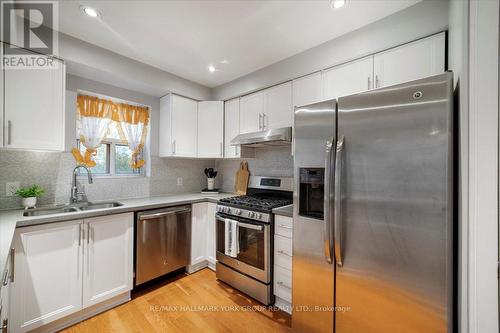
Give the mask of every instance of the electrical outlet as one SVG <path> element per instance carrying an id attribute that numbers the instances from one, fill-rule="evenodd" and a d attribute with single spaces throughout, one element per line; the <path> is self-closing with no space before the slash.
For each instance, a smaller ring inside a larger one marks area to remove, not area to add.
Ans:
<path id="1" fill-rule="evenodd" d="M 20 182 L 16 181 L 17 182 L 7 182 L 6 185 L 6 196 L 8 197 L 13 196 L 16 191 L 19 190 L 20 186 Z"/>
<path id="2" fill-rule="evenodd" d="M 183 186 L 183 179 L 182 177 L 178 177 L 177 180 L 177 186 Z"/>

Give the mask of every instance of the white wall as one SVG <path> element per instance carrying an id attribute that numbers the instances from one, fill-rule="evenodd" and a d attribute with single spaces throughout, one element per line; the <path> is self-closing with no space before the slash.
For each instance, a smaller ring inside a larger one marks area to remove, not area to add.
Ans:
<path id="1" fill-rule="evenodd" d="M 69 73 L 85 78 L 98 81 L 130 90 L 139 91 L 156 97 L 160 97 L 170 92 L 172 92 L 195 99 L 201 100 L 210 99 L 211 93 L 211 89 L 157 68 L 134 60 L 97 46 L 91 44 L 65 34 L 59 33 L 59 56 L 66 61 Z"/>
<path id="2" fill-rule="evenodd" d="M 223 85 L 214 88 L 212 98 L 218 100 L 225 100 L 257 90 L 329 67 L 371 54 L 433 34 L 447 29 L 448 23 L 448 0 L 433 0 L 431 1 L 423 1 L 411 7 L 362 28 L 266 67 Z"/>

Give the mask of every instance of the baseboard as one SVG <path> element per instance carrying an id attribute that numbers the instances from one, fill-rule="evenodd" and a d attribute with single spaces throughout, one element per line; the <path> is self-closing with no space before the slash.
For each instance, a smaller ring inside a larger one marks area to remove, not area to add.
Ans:
<path id="1" fill-rule="evenodd" d="M 85 320 L 110 309 L 127 302 L 131 300 L 130 291 L 119 295 L 118 295 L 110 299 L 85 309 L 79 311 L 68 316 L 47 324 L 41 327 L 35 329 L 30 332 L 43 333 L 49 333 L 56 332 Z"/>
<path id="2" fill-rule="evenodd" d="M 216 271 L 216 262 L 218 261 L 214 260 L 216 259 L 210 258 L 206 261 L 208 261 L 208 268 L 214 271 Z"/>
<path id="3" fill-rule="evenodd" d="M 292 314 L 292 307 L 291 303 L 287 302 L 287 301 L 282 299 L 277 296 L 275 296 L 275 303 L 274 305 L 285 312 Z"/>
<path id="4" fill-rule="evenodd" d="M 189 265 L 186 267 L 186 271 L 189 275 L 190 274 L 194 273 L 200 270 L 209 266 L 209 264 L 207 260 L 203 260 L 193 265 Z"/>

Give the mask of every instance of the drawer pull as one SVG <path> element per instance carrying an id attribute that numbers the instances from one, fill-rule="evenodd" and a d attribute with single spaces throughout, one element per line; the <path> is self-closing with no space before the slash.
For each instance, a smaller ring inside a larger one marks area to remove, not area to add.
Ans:
<path id="1" fill-rule="evenodd" d="M 284 283 L 285 282 L 279 281 L 276 283 L 280 286 L 291 290 L 292 288 Z"/>
<path id="2" fill-rule="evenodd" d="M 292 257 L 292 255 L 282 250 L 278 250 L 277 252 L 281 254 L 283 254 L 287 256 Z"/>
<path id="3" fill-rule="evenodd" d="M 288 226 L 284 224 L 279 224 L 279 227 L 287 229 L 293 229 L 293 227 Z"/>

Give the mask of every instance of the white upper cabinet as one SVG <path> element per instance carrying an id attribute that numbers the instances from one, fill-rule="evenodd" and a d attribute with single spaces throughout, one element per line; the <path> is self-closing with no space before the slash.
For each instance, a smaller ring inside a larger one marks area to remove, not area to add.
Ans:
<path id="1" fill-rule="evenodd" d="M 245 96 L 240 98 L 240 132 L 243 133 L 257 132 L 263 129 L 263 116 L 265 104 L 265 96 L 263 91 L 259 91 L 259 92 Z"/>
<path id="2" fill-rule="evenodd" d="M 321 72 L 318 72 L 293 80 L 292 84 L 293 90 L 293 107 L 301 106 L 306 105 L 317 102 L 323 100 L 322 87 L 322 77 Z"/>
<path id="3" fill-rule="evenodd" d="M 185 157 L 197 157 L 197 140 L 198 106 L 198 102 L 190 99 L 172 94 L 170 94 L 161 98 L 160 103 L 160 118 L 159 153 L 160 157 L 174 156 Z"/>
<path id="4" fill-rule="evenodd" d="M 3 70 L 0 69 L 0 147 L 4 147 L 4 94 L 4 75 Z M 0 59 L 4 59 L 3 57 L 4 49 L 4 45 L 1 41 L 0 44 Z"/>
<path id="5" fill-rule="evenodd" d="M 368 57 L 331 68 L 323 71 L 323 93 L 324 99 L 331 99 L 351 94 L 368 90 L 373 88 L 372 79 L 373 61 L 373 57 Z"/>
<path id="6" fill-rule="evenodd" d="M 292 82 L 287 82 L 264 90 L 265 94 L 265 108 L 263 118 L 263 126 L 265 130 L 273 129 L 292 126 Z"/>
<path id="7" fill-rule="evenodd" d="M 383 87 L 406 82 L 433 75 L 439 74 L 445 71 L 445 32 L 420 40 L 374 55 L 374 66 L 375 88 Z"/>
<path id="8" fill-rule="evenodd" d="M 253 132 L 284 127 L 292 126 L 292 86 L 291 82 L 287 82 L 240 98 L 240 133 L 246 133 Z"/>
<path id="9" fill-rule="evenodd" d="M 236 98 L 225 102 L 224 107 L 225 111 L 224 112 L 224 157 L 229 158 L 235 158 L 240 157 L 240 146 L 231 146 L 230 141 L 240 134 L 240 98 Z"/>
<path id="10" fill-rule="evenodd" d="M 86 258 L 84 263 L 83 294 L 83 306 L 88 307 L 104 301 L 113 297 L 131 290 L 133 287 L 133 213 L 111 215 L 93 218 L 85 220 L 85 234 L 84 251 Z"/>
<path id="11" fill-rule="evenodd" d="M 223 157 L 224 143 L 223 145 L 224 117 L 224 103 L 221 101 L 203 101 L 198 103 L 198 157 L 211 158 L 219 158 Z"/>
<path id="12" fill-rule="evenodd" d="M 82 294 L 83 242 L 81 236 L 83 225 L 83 220 L 72 221 L 21 228 L 16 231 L 13 244 L 15 251 L 14 262 L 14 280 L 11 284 L 11 313 L 9 322 L 10 332 L 26 332 L 78 311 L 82 309 Z"/>
<path id="13" fill-rule="evenodd" d="M 65 64 L 61 61 L 54 59 L 57 65 L 54 69 L 4 69 L 4 94 L 3 99 L 4 105 L 3 134 L 4 139 L 3 146 L 7 148 L 64 151 L 65 117 L 65 105 L 64 101 L 65 95 Z"/>

